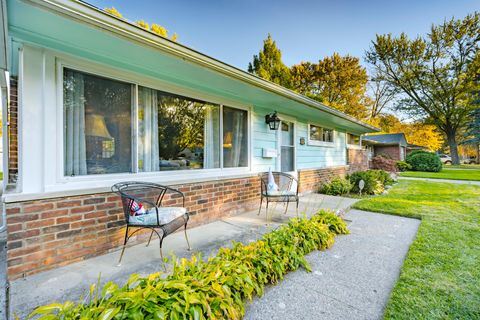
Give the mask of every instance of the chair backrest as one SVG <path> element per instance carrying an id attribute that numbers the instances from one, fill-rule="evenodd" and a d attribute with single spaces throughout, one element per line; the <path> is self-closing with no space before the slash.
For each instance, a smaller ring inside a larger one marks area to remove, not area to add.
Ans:
<path id="1" fill-rule="evenodd" d="M 160 206 L 161 203 L 165 194 L 169 188 L 158 184 L 132 181 L 127 182 L 121 182 L 113 185 L 111 190 L 121 197 L 124 214 L 127 223 L 128 223 L 132 207 L 136 202 L 144 205 L 148 205 L 152 207 L 156 206 Z"/>
<path id="2" fill-rule="evenodd" d="M 298 191 L 298 180 L 293 176 L 289 174 L 282 172 L 272 172 L 275 182 L 279 188 L 279 191 L 290 191 L 294 182 L 296 182 L 297 184 L 297 189 Z M 267 192 L 268 180 L 269 172 L 265 172 L 260 174 L 261 185 L 261 189 L 262 193 L 266 193 Z"/>

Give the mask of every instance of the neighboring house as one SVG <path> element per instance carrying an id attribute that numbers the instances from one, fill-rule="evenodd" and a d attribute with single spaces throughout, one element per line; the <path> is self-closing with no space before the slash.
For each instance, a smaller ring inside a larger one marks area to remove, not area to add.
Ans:
<path id="1" fill-rule="evenodd" d="M 417 150 L 426 151 L 431 151 L 428 148 L 420 145 L 412 144 L 408 143 L 407 148 L 407 156 L 410 152 L 415 151 L 419 151 Z"/>
<path id="2" fill-rule="evenodd" d="M 11 189 L 3 195 L 8 224 L 8 278 L 13 279 L 108 252 L 122 243 L 124 218 L 118 197 L 109 192 L 115 182 L 132 180 L 153 182 L 174 186 L 185 193 L 193 225 L 209 222 L 224 216 L 258 207 L 260 185 L 258 173 L 272 169 L 298 175 L 301 192 L 316 190 L 321 182 L 333 175 L 366 168 L 362 161 L 365 156 L 359 136 L 377 129 L 320 103 L 145 30 L 80 1 L 66 0 L 7 0 L 6 4 L 8 15 L 8 39 L 4 45 L 8 54 L 10 78 L 9 141 L 4 153 L 8 161 L 5 176 Z M 271 130 L 265 119 L 275 111 L 279 112 L 279 130 Z"/>
<path id="3" fill-rule="evenodd" d="M 367 148 L 367 151 L 370 159 L 374 157 L 379 155 L 383 155 L 395 160 L 399 160 L 404 161 L 406 156 L 407 148 L 408 143 L 403 133 L 398 133 L 394 134 L 389 134 L 367 135 L 362 137 L 362 145 Z"/>

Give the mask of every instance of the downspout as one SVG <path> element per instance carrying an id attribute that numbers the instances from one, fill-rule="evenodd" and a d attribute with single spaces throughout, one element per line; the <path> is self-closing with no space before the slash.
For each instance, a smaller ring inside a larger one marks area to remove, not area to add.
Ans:
<path id="1" fill-rule="evenodd" d="M 2 145 L 3 157 L 2 162 L 3 166 L 2 168 L 4 173 L 3 178 L 2 191 L 6 191 L 6 186 L 8 182 L 8 139 L 8 111 L 7 113 L 8 105 L 9 90 L 8 53 L 8 31 L 6 1 L 4 0 L 0 0 L 0 68 L 0 107 L 2 111 Z M 1 204 L 2 211 L 2 216 L 0 228 L 0 233 L 6 229 L 6 211 L 4 203 Z M 1 200 L 3 202 L 3 196 Z"/>

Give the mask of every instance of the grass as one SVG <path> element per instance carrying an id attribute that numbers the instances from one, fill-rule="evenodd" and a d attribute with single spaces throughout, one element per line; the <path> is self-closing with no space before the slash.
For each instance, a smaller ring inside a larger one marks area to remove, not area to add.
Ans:
<path id="1" fill-rule="evenodd" d="M 384 314 L 385 319 L 480 319 L 480 186 L 468 185 L 458 185 L 420 181 L 402 180 L 390 190 L 388 194 L 360 201 L 354 207 L 360 209 L 422 219 L 416 238 L 410 248 L 402 268 L 400 277 L 395 286 Z"/>
<path id="2" fill-rule="evenodd" d="M 430 172 L 410 171 L 402 172 L 399 176 L 408 177 L 428 178 L 441 179 L 465 180 L 476 181 L 480 181 L 480 166 L 477 170 L 473 169 L 459 169 L 445 168 L 445 167 L 439 172 Z"/>
<path id="3" fill-rule="evenodd" d="M 466 169 L 480 169 L 480 164 L 463 164 L 459 165 L 444 165 L 443 168 Z"/>

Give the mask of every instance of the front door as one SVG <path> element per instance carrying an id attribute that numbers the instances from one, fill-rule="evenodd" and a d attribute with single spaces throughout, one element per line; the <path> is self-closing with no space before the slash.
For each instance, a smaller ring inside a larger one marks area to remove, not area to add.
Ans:
<path id="1" fill-rule="evenodd" d="M 278 135 L 279 143 L 279 155 L 280 153 L 279 162 L 279 167 L 280 171 L 293 173 L 296 169 L 295 162 L 295 133 L 294 122 L 282 121 L 280 125 L 279 136 Z"/>

